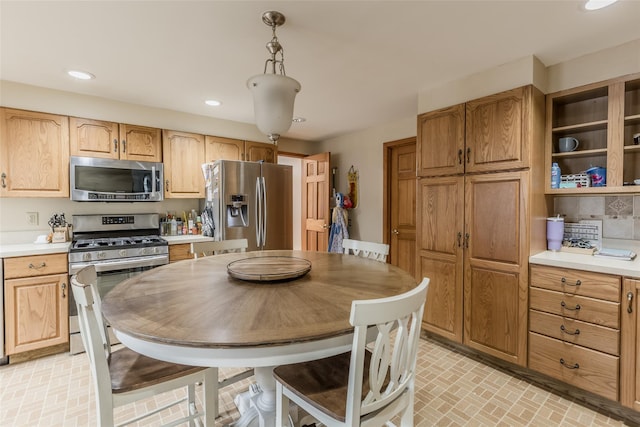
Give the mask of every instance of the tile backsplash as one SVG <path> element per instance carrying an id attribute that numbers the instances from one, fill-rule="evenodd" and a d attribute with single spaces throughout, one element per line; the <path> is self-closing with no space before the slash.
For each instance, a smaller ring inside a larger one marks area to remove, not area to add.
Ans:
<path id="1" fill-rule="evenodd" d="M 600 219 L 603 223 L 603 239 L 627 239 L 640 240 L 640 195 L 612 195 L 610 196 L 589 196 L 579 197 L 557 196 L 554 200 L 554 215 L 560 215 L 571 221 L 590 219 Z"/>

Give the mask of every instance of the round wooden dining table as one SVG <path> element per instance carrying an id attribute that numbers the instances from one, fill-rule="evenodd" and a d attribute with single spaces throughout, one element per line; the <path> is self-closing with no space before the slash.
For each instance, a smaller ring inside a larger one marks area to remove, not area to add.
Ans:
<path id="1" fill-rule="evenodd" d="M 217 255 L 174 263 L 150 270 L 120 283 L 103 298 L 102 305 L 103 316 L 113 329 L 116 336 L 124 345 L 142 354 L 165 361 L 196 366 L 227 367 L 253 367 L 261 395 L 235 426 L 272 426 L 275 403 L 275 383 L 271 375 L 274 366 L 328 357 L 351 349 L 353 327 L 349 323 L 351 301 L 387 297 L 400 294 L 414 288 L 418 284 L 410 274 L 392 265 L 351 255 L 321 252 L 278 250 Z"/>

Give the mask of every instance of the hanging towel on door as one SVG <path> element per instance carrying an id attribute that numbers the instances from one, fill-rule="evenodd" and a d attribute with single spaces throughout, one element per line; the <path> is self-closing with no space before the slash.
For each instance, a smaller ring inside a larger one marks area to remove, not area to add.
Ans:
<path id="1" fill-rule="evenodd" d="M 328 252 L 339 253 L 343 253 L 342 243 L 343 239 L 349 238 L 347 226 L 348 222 L 348 211 L 342 207 L 342 194 L 338 193 L 336 196 L 336 201 L 338 205 L 333 209 L 332 216 L 332 223 L 330 231 Z"/>

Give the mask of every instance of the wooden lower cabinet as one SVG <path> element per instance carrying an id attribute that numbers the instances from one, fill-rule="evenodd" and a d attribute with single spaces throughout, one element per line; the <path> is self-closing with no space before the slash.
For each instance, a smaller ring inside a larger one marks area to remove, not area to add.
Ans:
<path id="1" fill-rule="evenodd" d="M 621 325 L 622 331 L 621 342 L 620 401 L 625 406 L 640 412 L 640 316 L 638 315 L 640 308 L 640 280 L 624 278 L 623 283 L 623 291 L 621 309 Z"/>
<path id="2" fill-rule="evenodd" d="M 6 354 L 11 355 L 57 345 L 68 343 L 69 339 L 68 320 L 68 295 L 70 291 L 67 270 L 67 254 L 59 254 L 8 258 L 4 260 L 4 274 L 5 334 Z"/>
<path id="3" fill-rule="evenodd" d="M 191 252 L 191 243 L 184 243 L 180 244 L 169 245 L 169 262 L 175 262 L 188 259 L 193 259 L 193 255 Z"/>
<path id="4" fill-rule="evenodd" d="M 625 382 L 624 364 L 625 356 L 621 351 L 627 332 L 621 314 L 620 296 L 621 280 L 619 276 L 570 269 L 531 265 L 529 309 L 529 368 L 564 382 L 614 401 L 623 397 L 621 385 Z"/>

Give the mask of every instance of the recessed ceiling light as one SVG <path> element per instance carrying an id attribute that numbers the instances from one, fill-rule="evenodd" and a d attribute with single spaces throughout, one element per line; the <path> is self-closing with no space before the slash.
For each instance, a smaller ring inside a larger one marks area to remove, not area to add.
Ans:
<path id="1" fill-rule="evenodd" d="M 306 121 L 306 118 L 302 117 L 293 117 L 292 122 L 295 123 L 301 123 Z"/>
<path id="2" fill-rule="evenodd" d="M 75 70 L 72 70 L 68 71 L 68 74 L 76 79 L 85 80 L 95 79 L 95 76 L 92 74 L 87 72 Z"/>
<path id="3" fill-rule="evenodd" d="M 596 10 L 601 9 L 610 5 L 614 3 L 619 0 L 588 0 L 585 4 L 585 9 L 588 10 Z"/>
<path id="4" fill-rule="evenodd" d="M 206 100 L 205 103 L 206 104 L 210 106 L 220 106 L 221 104 L 221 102 L 216 100 Z"/>

